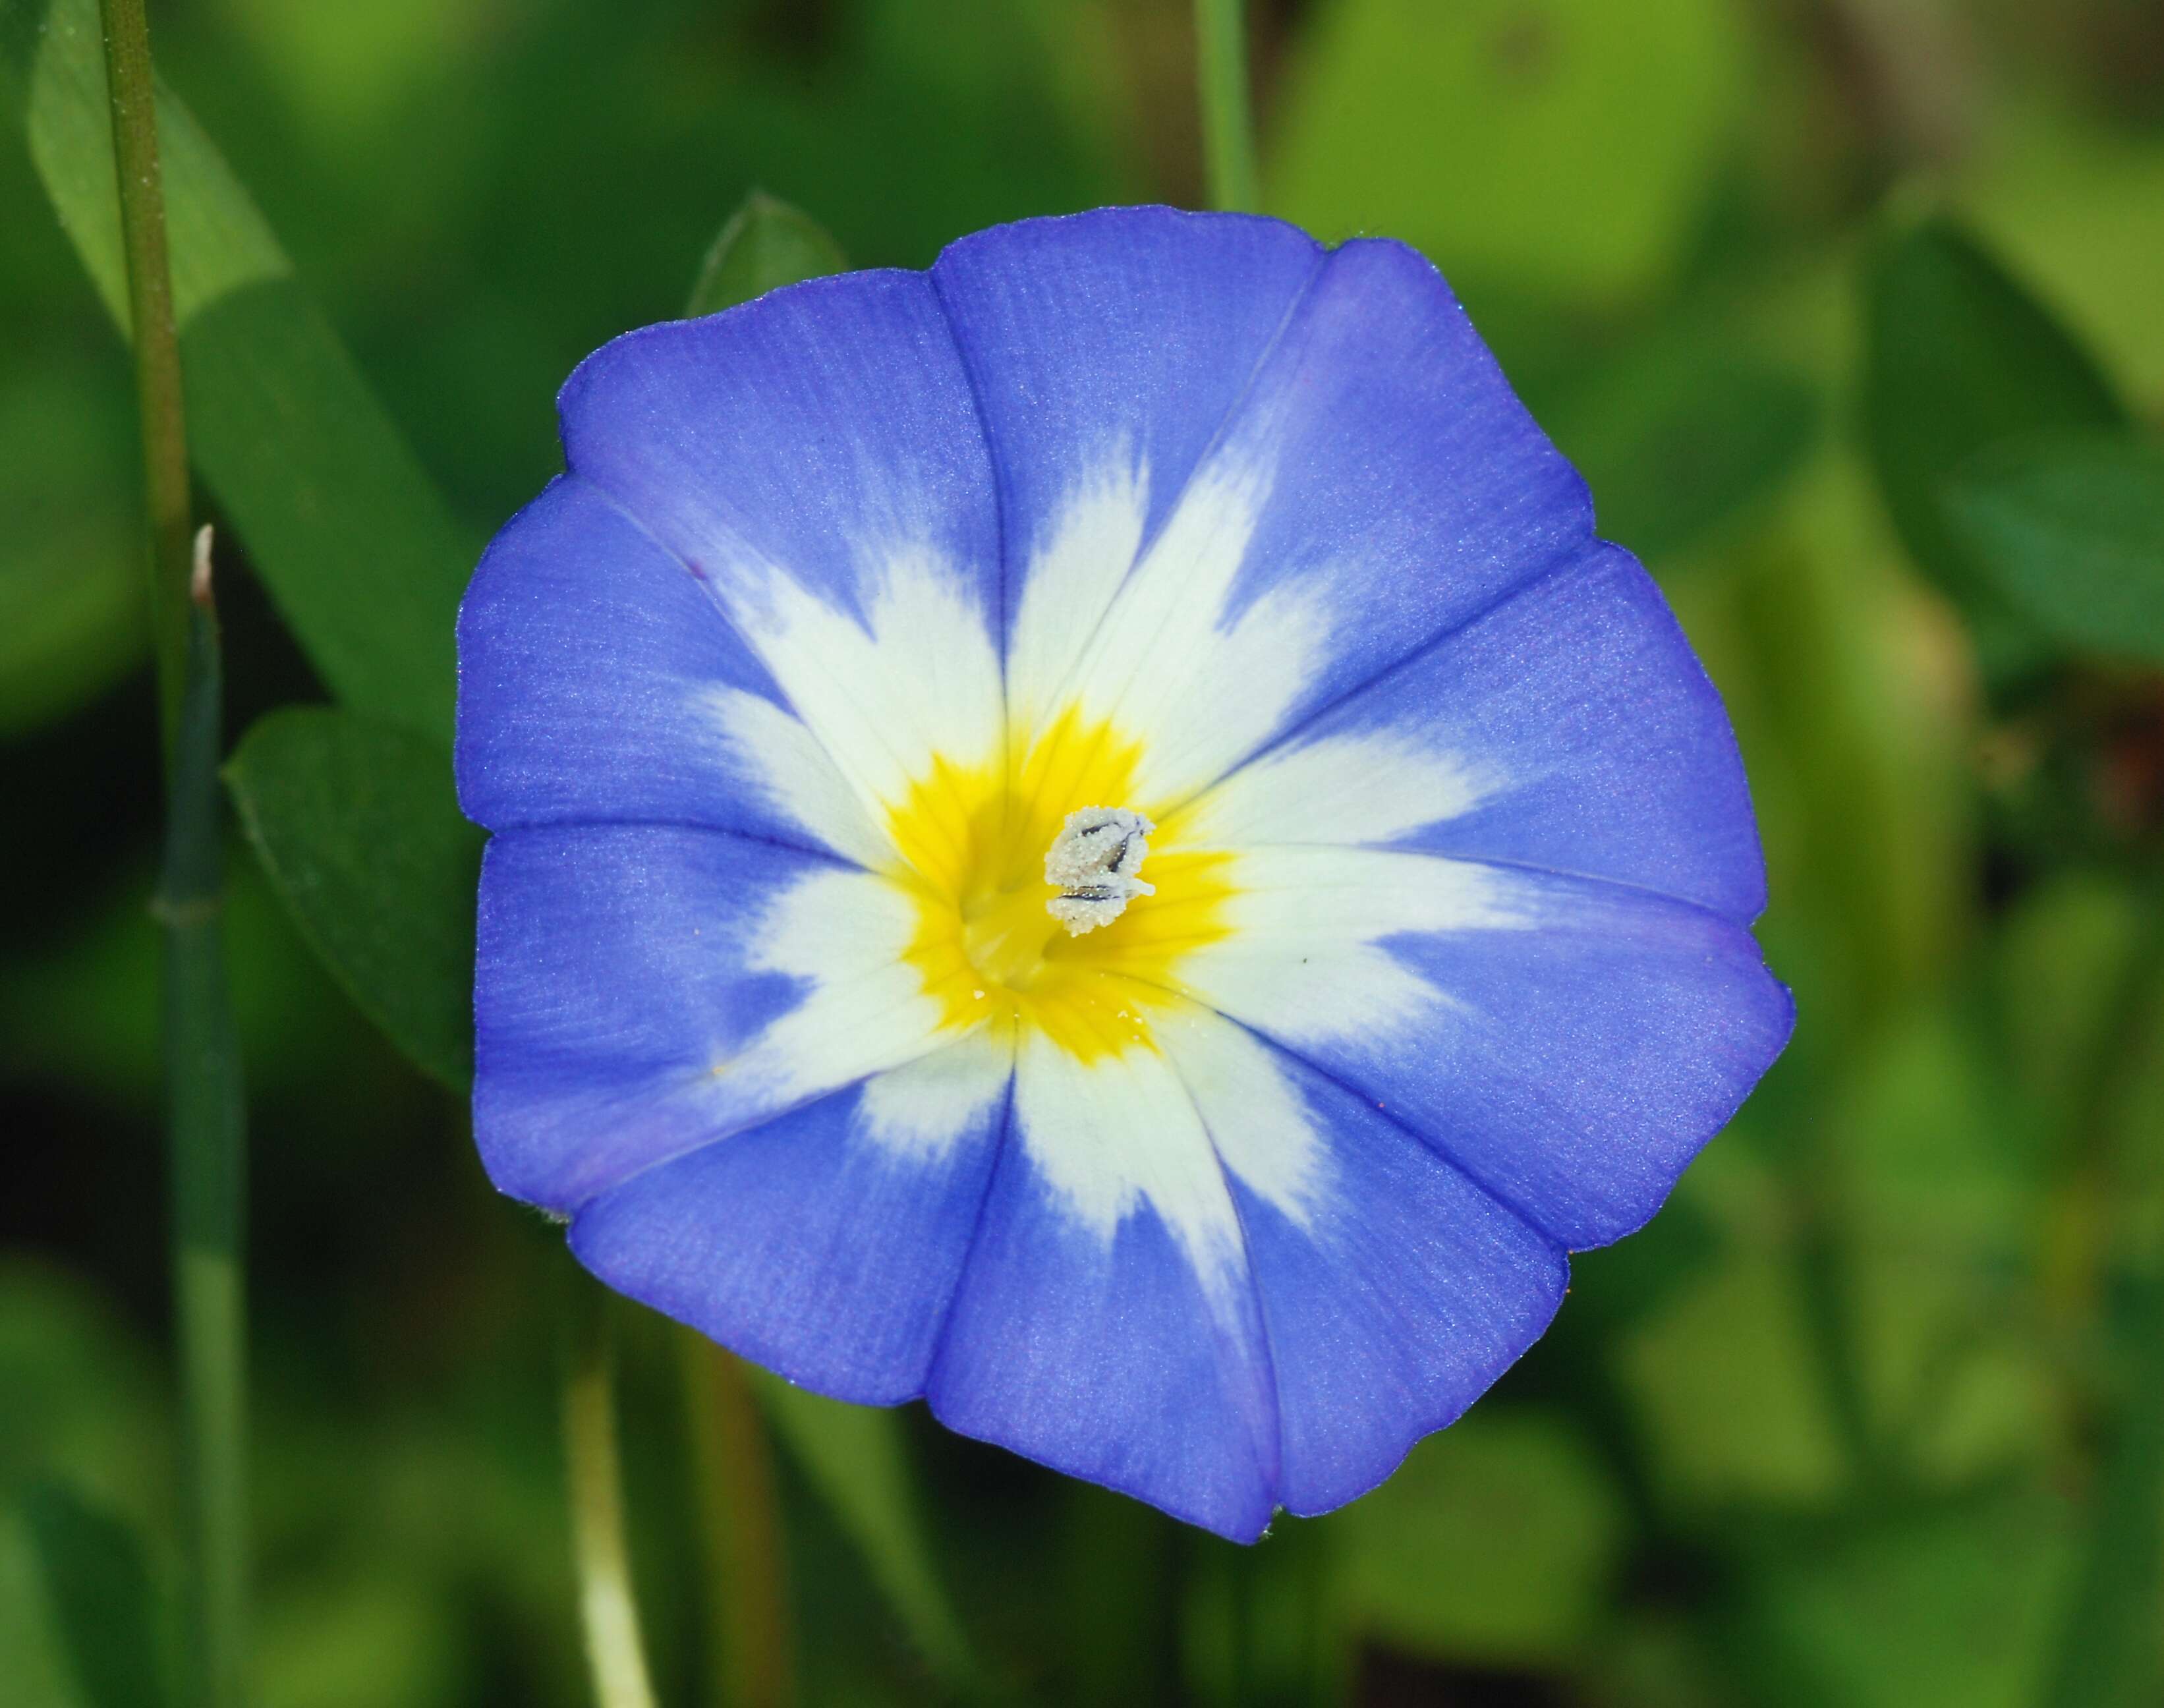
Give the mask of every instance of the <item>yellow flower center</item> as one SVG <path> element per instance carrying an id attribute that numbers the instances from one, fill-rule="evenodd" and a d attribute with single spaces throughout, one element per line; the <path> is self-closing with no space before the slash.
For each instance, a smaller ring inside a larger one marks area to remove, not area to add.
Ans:
<path id="1" fill-rule="evenodd" d="M 1032 740 L 1016 739 L 1007 764 L 964 768 L 938 760 L 890 817 L 890 829 L 904 862 L 892 874 L 914 899 L 919 917 L 907 956 L 957 1029 L 984 1022 L 1034 1027 L 1084 1059 L 1153 1047 L 1150 1018 L 1177 987 L 1176 964 L 1183 955 L 1226 934 L 1223 904 L 1231 894 L 1228 855 L 1181 847 L 1179 817 L 1135 796 L 1141 748 L 1106 722 L 1087 723 L 1071 711 Z M 1117 917 L 1083 936 L 1070 935 L 1046 906 L 1059 891 L 1044 878 L 1045 856 L 1072 811 L 1101 805 L 1129 806 L 1158 823 L 1150 837 L 1147 874 L 1155 893 L 1135 896 Z"/>

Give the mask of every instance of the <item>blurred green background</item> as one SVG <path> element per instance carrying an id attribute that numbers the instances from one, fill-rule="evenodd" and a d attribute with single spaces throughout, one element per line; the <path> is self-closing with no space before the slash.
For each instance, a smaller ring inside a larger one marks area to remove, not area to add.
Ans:
<path id="1" fill-rule="evenodd" d="M 1749 763 L 1773 878 L 1762 940 L 1802 1016 L 1789 1052 L 1647 1232 L 1584 1259 L 1555 1331 L 1470 1414 L 1368 1499 L 1240 1550 L 939 1430 L 913 1408 L 890 1422 L 760 1390 L 775 1431 L 796 1688 L 801 1700 L 2087 1708 L 2164 1700 L 2164 485 L 2152 434 L 2164 409 L 2164 7 L 2137 0 L 1274 0 L 1251 19 L 1269 202 L 1325 237 L 1374 231 L 1416 243 L 1449 275 L 1533 409 L 1592 481 L 1605 531 L 1647 558 L 1727 698 Z M 716 230 L 754 187 L 806 209 L 855 265 L 924 265 L 953 236 L 1025 214 L 1202 195 L 1189 12 L 1158 0 L 161 0 L 150 12 L 161 70 L 275 231 L 222 229 L 228 272 L 181 286 L 204 326 L 260 278 L 286 306 L 187 334 L 212 435 L 237 349 L 336 331 L 396 434 L 322 458 L 324 501 L 277 487 L 309 424 L 201 439 L 206 513 L 223 523 L 230 732 L 347 681 L 306 639 L 306 565 L 435 553 L 451 570 L 557 467 L 552 394 L 576 360 L 616 332 L 680 312 Z M 0 1694 L 4 1708 L 164 1700 L 113 1659 L 132 1623 L 168 1639 L 176 1551 L 156 1006 L 155 710 L 139 624 L 139 486 L 128 358 L 48 192 L 71 171 L 55 31 L 76 0 L 4 0 L 0 20 Z M 349 1001 L 296 929 L 268 792 L 234 844 L 229 931 L 251 1099 L 255 1427 L 262 1700 L 282 1708 L 585 1702 L 555 1422 L 554 1235 L 486 1189 L 454 1094 L 457 1017 Z M 664 1700 L 719 1702 L 712 1563 L 697 1537 L 680 1348 L 659 1321 L 622 1308 L 622 1405 L 638 1574 Z M 381 498 L 433 483 L 439 510 Z"/>

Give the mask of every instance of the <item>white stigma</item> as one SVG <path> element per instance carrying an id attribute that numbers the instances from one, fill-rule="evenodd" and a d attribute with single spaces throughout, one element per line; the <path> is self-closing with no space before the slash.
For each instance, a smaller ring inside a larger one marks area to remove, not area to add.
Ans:
<path id="1" fill-rule="evenodd" d="M 1157 828 L 1143 816 L 1126 808 L 1086 807 L 1070 813 L 1044 857 L 1045 880 L 1062 892 L 1047 903 L 1047 909 L 1072 936 L 1081 936 L 1117 918 L 1132 898 L 1154 893 L 1154 886 L 1135 875 L 1149 851 L 1146 837 Z"/>

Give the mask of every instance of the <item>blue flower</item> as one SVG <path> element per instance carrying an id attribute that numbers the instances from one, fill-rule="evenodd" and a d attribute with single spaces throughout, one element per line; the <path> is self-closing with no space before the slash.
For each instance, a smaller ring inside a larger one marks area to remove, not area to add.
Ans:
<path id="1" fill-rule="evenodd" d="M 924 1396 L 945 1423 L 1237 1538 L 1354 1498 L 1466 1406 L 1545 1329 L 1564 1291 L 1568 1255 L 1639 1227 L 1781 1048 L 1793 1012 L 1748 933 L 1765 888 L 1746 785 L 1720 702 L 1638 563 L 1595 537 L 1586 488 L 1522 408 L 1435 270 L 1395 243 L 1322 247 L 1283 223 L 1140 208 L 1020 223 L 960 240 L 927 273 L 873 271 L 794 286 L 722 315 L 631 333 L 585 362 L 560 398 L 567 472 L 496 538 L 463 607 L 458 773 L 465 810 L 492 832 L 481 891 L 475 1130 L 500 1189 L 570 1218 L 572 1249 L 602 1280 L 814 1390 L 876 1405 Z"/>

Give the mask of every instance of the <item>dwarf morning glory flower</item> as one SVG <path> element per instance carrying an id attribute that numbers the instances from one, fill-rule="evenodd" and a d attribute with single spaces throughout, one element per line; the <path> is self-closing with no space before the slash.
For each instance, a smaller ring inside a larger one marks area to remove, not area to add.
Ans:
<path id="1" fill-rule="evenodd" d="M 461 613 L 458 777 L 465 810 L 491 831 L 481 896 L 475 1127 L 494 1182 L 569 1219 L 572 1249 L 600 1278 L 806 1385 L 856 1402 L 925 1400 L 944 1422 L 1237 1538 L 1357 1496 L 1468 1404 L 1543 1331 L 1563 1295 L 1568 1253 L 1641 1225 L 1783 1044 L 1792 1011 L 1749 935 L 1765 886 L 1746 782 L 1721 704 L 1638 563 L 1595 537 L 1585 487 L 1521 407 L 1433 267 L 1392 242 L 1323 247 L 1277 221 L 1139 208 L 1021 223 L 960 240 L 927 273 L 869 271 L 796 286 L 723 314 L 625 335 L 580 365 L 560 398 L 567 470 L 490 546 Z"/>

